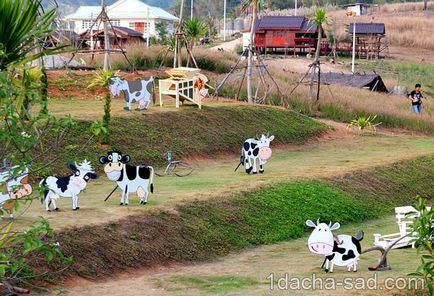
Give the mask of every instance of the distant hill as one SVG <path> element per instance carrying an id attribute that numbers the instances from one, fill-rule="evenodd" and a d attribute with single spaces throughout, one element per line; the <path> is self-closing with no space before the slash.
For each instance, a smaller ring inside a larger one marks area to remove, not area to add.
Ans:
<path id="1" fill-rule="evenodd" d="M 102 2 L 99 0 L 57 0 L 57 1 L 59 5 L 61 14 L 65 15 L 73 12 L 80 6 L 87 5 L 89 6 L 98 5 Z M 144 0 L 141 2 L 143 2 L 152 6 L 160 7 L 164 9 L 168 9 L 172 6 L 175 1 L 173 0 Z M 107 5 L 111 5 L 118 0 L 107 0 Z"/>

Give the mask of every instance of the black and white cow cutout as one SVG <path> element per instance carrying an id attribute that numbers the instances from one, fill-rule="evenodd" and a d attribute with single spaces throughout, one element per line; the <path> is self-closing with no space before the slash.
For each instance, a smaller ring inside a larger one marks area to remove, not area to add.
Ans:
<path id="1" fill-rule="evenodd" d="M 40 182 L 40 186 L 44 188 L 44 195 L 41 199 L 41 203 L 45 205 L 46 210 L 50 212 L 50 204 L 52 204 L 53 210 L 57 210 L 56 201 L 61 197 L 72 197 L 72 208 L 74 211 L 79 209 L 78 204 L 78 197 L 79 193 L 86 189 L 87 183 L 90 179 L 97 179 L 98 175 L 93 171 L 90 161 L 85 160 L 80 164 L 68 163 L 68 167 L 75 172 L 72 174 L 67 176 L 61 177 L 50 176 L 45 178 Z"/>
<path id="2" fill-rule="evenodd" d="M 150 166 L 132 166 L 127 164 L 132 158 L 128 155 L 122 155 L 121 151 L 114 150 L 107 153 L 107 156 L 101 156 L 99 160 L 101 164 L 105 164 L 104 170 L 109 180 L 116 182 L 122 192 L 121 202 L 120 205 L 128 205 L 129 201 L 129 193 L 134 193 L 135 191 L 140 199 L 140 204 L 145 204 L 148 202 L 149 192 L 153 193 L 154 168 Z"/>
<path id="3" fill-rule="evenodd" d="M 357 271 L 357 266 L 359 258 L 361 254 L 361 246 L 360 242 L 363 238 L 364 234 L 363 231 L 359 231 L 355 237 L 348 235 L 333 235 L 332 231 L 336 230 L 340 228 L 340 224 L 336 222 L 332 225 L 330 221 L 329 225 L 324 223 L 320 223 L 319 218 L 316 224 L 310 220 L 306 220 L 306 225 L 314 229 L 308 240 L 308 247 L 309 251 L 316 254 L 323 255 L 326 257 L 326 261 L 325 272 L 333 272 L 334 265 L 341 266 L 346 266 L 348 271 Z"/>
<path id="4" fill-rule="evenodd" d="M 118 97 L 122 91 L 125 95 L 126 106 L 123 109 L 130 112 L 132 108 L 131 104 L 135 102 L 139 103 L 138 108 L 137 106 L 136 111 L 147 110 L 151 102 L 151 96 L 153 92 L 154 82 L 154 78 L 153 76 L 148 80 L 130 81 L 122 79 L 118 77 L 113 77 L 110 82 L 109 89 L 114 97 Z"/>
<path id="5" fill-rule="evenodd" d="M 258 161 L 259 165 L 259 173 L 264 173 L 264 167 L 267 162 L 272 156 L 272 151 L 270 147 L 270 143 L 274 140 L 274 135 L 269 136 L 263 134 L 258 138 L 250 138 L 245 141 L 242 148 L 240 160 L 240 165 L 245 163 L 245 169 L 247 174 L 254 173 L 252 174 L 257 174 L 257 166 L 256 162 Z M 235 171 L 239 168 L 237 167 Z"/>

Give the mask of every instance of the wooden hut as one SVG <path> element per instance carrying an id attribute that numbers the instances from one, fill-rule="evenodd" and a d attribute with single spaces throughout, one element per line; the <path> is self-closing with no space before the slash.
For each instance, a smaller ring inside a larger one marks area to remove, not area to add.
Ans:
<path id="1" fill-rule="evenodd" d="M 359 58 L 365 58 L 369 59 L 374 58 L 378 58 L 382 52 L 388 49 L 388 45 L 387 45 L 385 25 L 384 23 L 355 23 L 356 47 L 356 51 Z M 350 23 L 348 26 L 348 33 L 352 36 L 354 28 L 354 23 Z"/>
<path id="2" fill-rule="evenodd" d="M 316 47 L 318 33 L 316 25 L 303 16 L 265 16 L 256 23 L 254 44 L 256 48 L 265 53 L 269 50 L 275 51 L 282 50 L 286 51 L 291 50 L 295 53 L 297 50 L 302 51 L 310 50 Z"/>
<path id="3" fill-rule="evenodd" d="M 108 33 L 110 40 L 110 44 L 111 48 L 115 49 L 122 48 L 127 44 L 140 43 L 144 43 L 145 39 L 142 33 L 129 28 L 123 27 L 114 26 L 112 29 L 110 26 Z M 104 30 L 93 31 L 93 40 L 95 43 L 95 49 L 104 49 Z M 86 41 L 89 43 L 90 41 L 90 35 L 87 31 L 81 34 L 85 36 Z"/>

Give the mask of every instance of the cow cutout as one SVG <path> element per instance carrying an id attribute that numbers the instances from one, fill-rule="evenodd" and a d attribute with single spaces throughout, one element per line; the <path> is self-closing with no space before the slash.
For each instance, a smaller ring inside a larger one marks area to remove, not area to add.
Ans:
<path id="1" fill-rule="evenodd" d="M 361 254 L 361 246 L 360 242 L 363 238 L 364 234 L 363 231 L 359 231 L 355 237 L 348 235 L 335 235 L 331 232 L 340 228 L 340 224 L 336 222 L 332 225 L 330 221 L 329 225 L 320 222 L 319 218 L 316 224 L 310 220 L 305 221 L 307 226 L 314 228 L 308 240 L 308 247 L 309 251 L 315 254 L 324 255 L 326 258 L 325 272 L 333 272 L 334 265 L 341 266 L 346 266 L 348 271 L 357 271 L 357 266 L 359 258 Z"/>
<path id="2" fill-rule="evenodd" d="M 249 174 L 253 171 L 253 174 L 257 174 L 257 161 L 259 165 L 259 173 L 264 173 L 264 167 L 272 155 L 272 151 L 270 147 L 270 143 L 274 140 L 274 135 L 269 136 L 263 134 L 258 138 L 250 138 L 244 141 L 243 145 L 240 158 L 240 162 L 238 166 L 235 170 L 236 171 L 240 165 L 244 164 L 246 173 Z"/>
<path id="3" fill-rule="evenodd" d="M 114 150 L 107 153 L 107 156 L 101 156 L 99 160 L 101 164 L 105 164 L 104 171 L 110 181 L 115 181 L 122 192 L 121 202 L 121 206 L 129 204 L 129 193 L 137 193 L 141 204 L 145 205 L 148 201 L 149 194 L 153 192 L 153 188 L 154 170 L 152 166 L 133 166 L 128 164 L 131 160 L 130 155 L 123 155 L 119 150 Z"/>
<path id="4" fill-rule="evenodd" d="M 56 201 L 61 197 L 72 198 L 72 209 L 75 211 L 79 209 L 78 202 L 78 197 L 81 192 L 86 189 L 87 183 L 90 179 L 97 179 L 98 175 L 94 171 L 89 161 L 85 160 L 80 164 L 68 163 L 68 168 L 75 172 L 70 175 L 61 177 L 51 176 L 45 178 L 41 180 L 40 185 L 44 189 L 44 194 L 40 202 L 45 205 L 46 210 L 49 211 L 51 203 L 53 210 L 58 211 L 59 209 L 56 205 Z"/>
<path id="5" fill-rule="evenodd" d="M 153 93 L 154 81 L 154 77 L 152 77 L 148 80 L 130 81 L 122 79 L 118 77 L 111 78 L 111 81 L 109 87 L 111 93 L 114 97 L 118 97 L 122 91 L 125 96 L 126 105 L 123 110 L 131 111 L 131 107 L 132 103 L 138 102 L 139 104 L 135 111 L 147 110 L 151 102 L 151 94 Z"/>
<path id="6" fill-rule="evenodd" d="M 19 167 L 17 166 L 7 168 L 0 172 L 0 184 L 4 185 L 0 189 L 0 206 L 2 210 L 9 214 L 9 218 L 12 219 L 14 218 L 13 213 L 15 206 L 15 201 L 23 198 L 32 194 L 32 187 L 29 183 L 28 173 L 29 169 L 26 167 L 23 172 L 20 172 L 17 177 L 12 177 L 12 171 L 17 169 Z"/>

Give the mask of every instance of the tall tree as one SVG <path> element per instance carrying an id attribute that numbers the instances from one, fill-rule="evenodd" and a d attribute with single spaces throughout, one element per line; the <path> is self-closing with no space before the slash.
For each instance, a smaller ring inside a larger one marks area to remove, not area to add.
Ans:
<path id="1" fill-rule="evenodd" d="M 252 77 L 253 73 L 252 69 L 253 65 L 253 58 L 254 38 L 255 32 L 254 32 L 258 14 L 261 10 L 263 6 L 263 0 L 243 0 L 242 7 L 242 11 L 247 11 L 251 6 L 252 10 L 252 18 L 250 34 L 250 41 L 248 50 L 247 71 L 247 93 L 248 101 L 251 105 L 255 103 L 255 99 L 253 96 L 253 92 Z"/>

